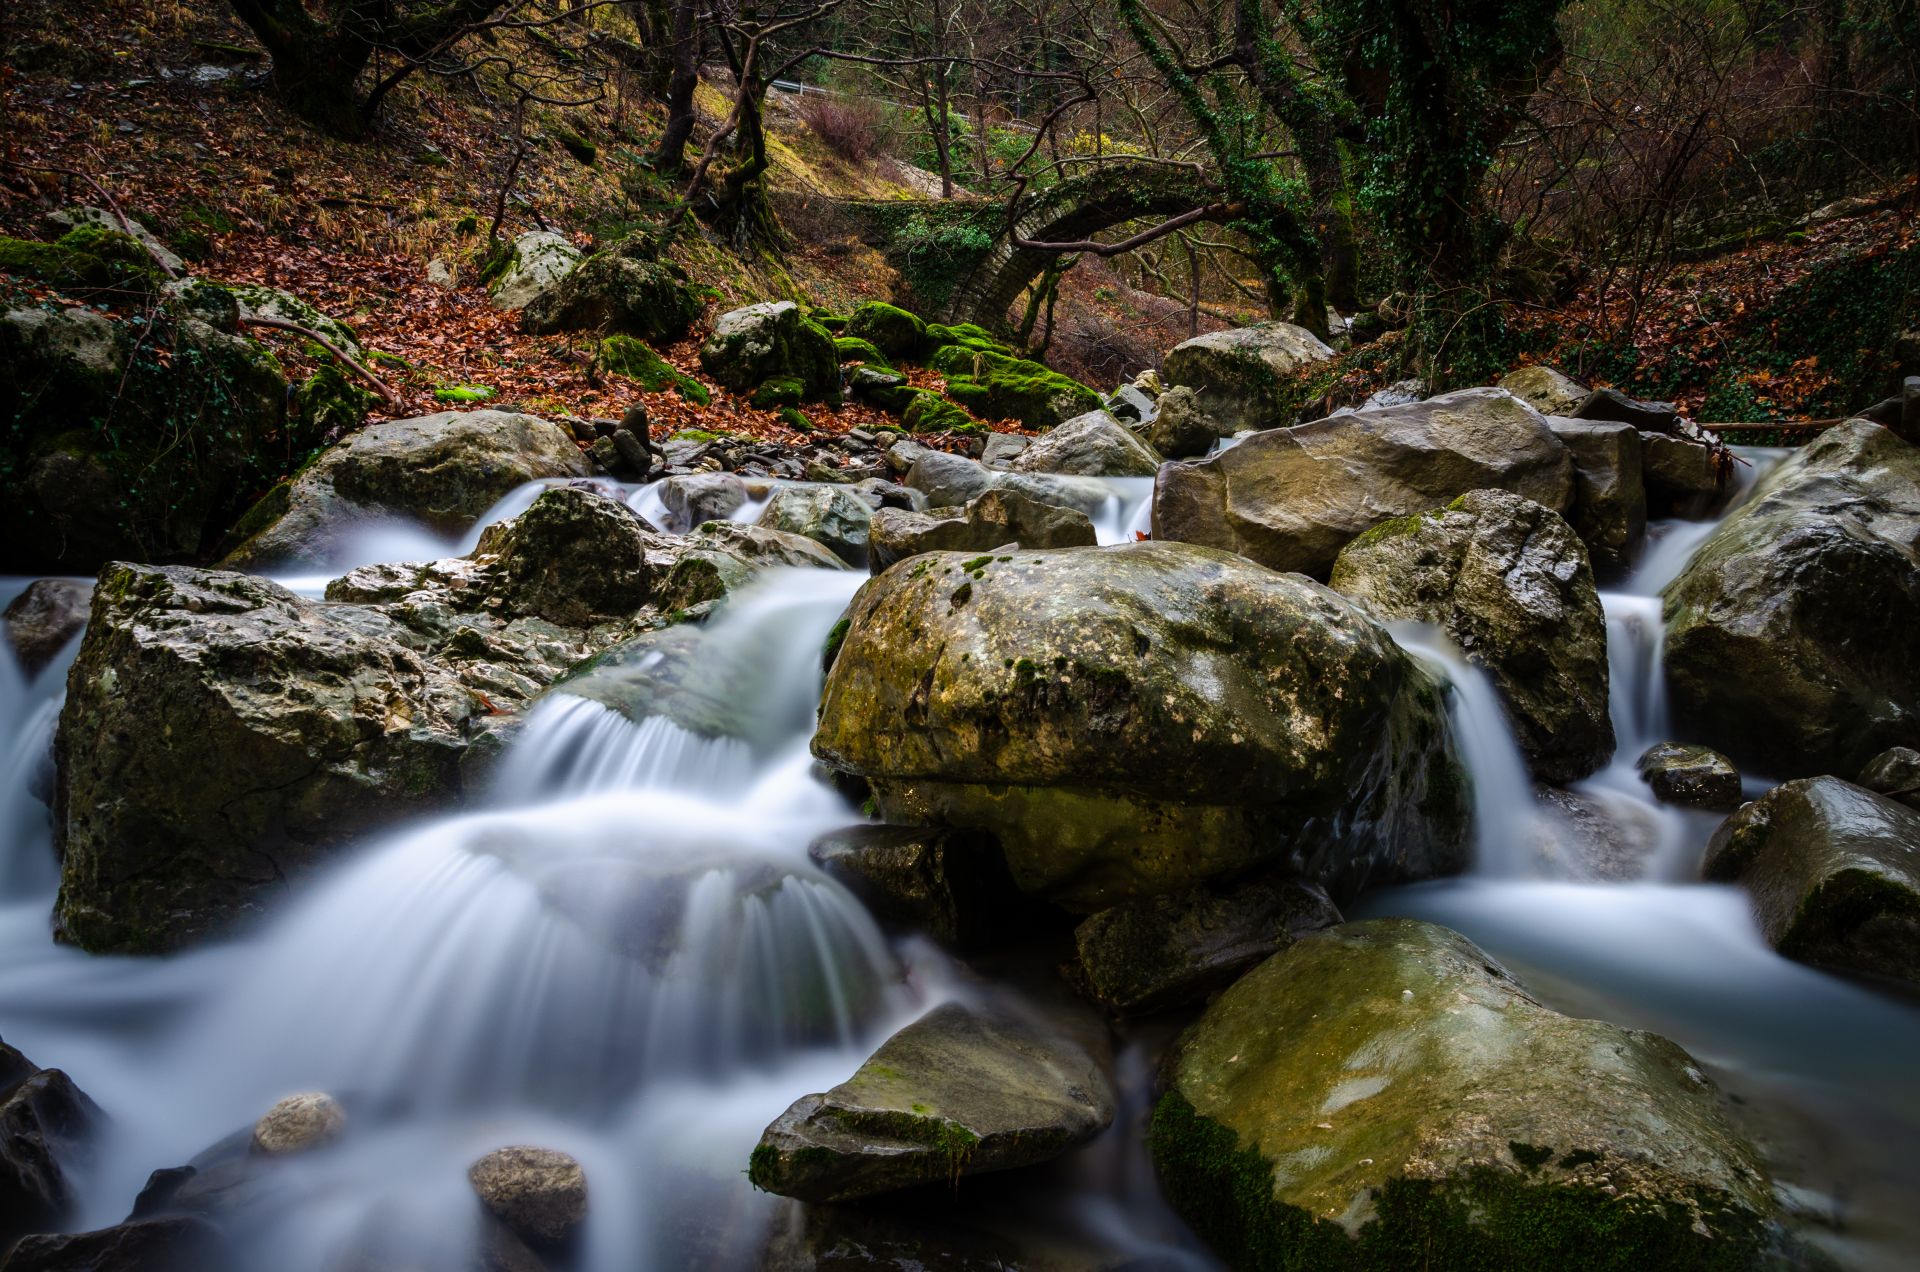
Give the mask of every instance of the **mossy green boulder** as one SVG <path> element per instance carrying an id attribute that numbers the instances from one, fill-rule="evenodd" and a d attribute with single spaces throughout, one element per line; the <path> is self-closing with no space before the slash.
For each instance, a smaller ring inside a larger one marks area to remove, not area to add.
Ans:
<path id="1" fill-rule="evenodd" d="M 849 1080 L 822 1094 L 804 1096 L 768 1127 L 751 1156 L 748 1177 L 757 1188 L 811 1202 L 841 1202 L 928 1184 L 956 1184 L 961 1178 L 1045 1162 L 1101 1132 L 1114 1118 L 1115 1093 L 1103 1063 L 1083 1045 L 1031 1013 L 1007 1007 L 989 1010 L 953 1003 L 936 1008 L 889 1039 Z"/>
<path id="2" fill-rule="evenodd" d="M 1916 656 L 1915 633 L 1920 631 L 1920 450 L 1877 424 L 1856 419 L 1828 430 L 1766 475 L 1745 504 L 1725 519 L 1665 592 L 1665 665 L 1675 725 L 1682 735 L 1721 750 L 1746 769 L 1776 778 L 1857 773 L 1873 756 L 1893 746 L 1920 746 L 1920 656 Z"/>
<path id="3" fill-rule="evenodd" d="M 1152 1116 L 1150 1146 L 1167 1198 L 1232 1268 L 1397 1272 L 1409 1268 L 1743 1269 L 1758 1266 L 1774 1212 L 1770 1183 L 1755 1152 L 1726 1121 L 1715 1086 L 1686 1053 L 1663 1037 L 1552 1012 L 1467 939 L 1435 924 L 1389 919 L 1348 924 L 1304 937 L 1230 987 L 1177 1042 L 1165 1067 L 1167 1090 Z"/>
<path id="4" fill-rule="evenodd" d="M 889 822 L 977 827 L 996 834 L 1019 886 L 1081 913 L 1265 865 L 1320 881 L 1342 898 L 1368 884 L 1442 874 L 1463 865 L 1466 789 L 1449 749 L 1438 687 L 1377 624 L 1330 590 L 1208 548 L 1148 542 L 1106 548 L 927 554 L 902 561 L 868 583 L 851 604 L 847 634 L 829 673 L 813 752 L 832 767 L 867 778 Z"/>
<path id="5" fill-rule="evenodd" d="M 24 239 L 0 238 L 0 273 L 22 276 L 74 293 L 121 293 L 144 295 L 158 290 L 164 278 L 148 251 L 133 237 L 90 221 L 73 227 L 52 243 Z"/>
<path id="6" fill-rule="evenodd" d="M 849 317 L 844 335 L 869 342 L 890 359 L 915 360 L 922 356 L 927 346 L 927 326 L 918 316 L 902 308 L 883 302 L 873 301 L 858 306 Z"/>
<path id="7" fill-rule="evenodd" d="M 1788 782 L 1736 811 L 1713 835 L 1701 873 L 1706 879 L 1740 883 L 1749 894 L 1763 933 L 1780 954 L 1836 972 L 1872 978 L 1913 991 L 1920 990 L 1920 812 L 1879 794 L 1830 776 Z"/>
<path id="8" fill-rule="evenodd" d="M 1470 662 L 1485 669 L 1495 682 L 1518 743 L 1537 779 L 1560 784 L 1588 775 L 1607 761 L 1615 746 L 1608 699 L 1609 670 L 1606 625 L 1585 547 L 1562 517 L 1533 501 L 1506 491 L 1480 489 L 1440 509 L 1382 523 L 1345 546 L 1333 565 L 1330 586 L 1387 620 L 1414 620 L 1439 626 Z"/>
<path id="9" fill-rule="evenodd" d="M 551 291 L 580 265 L 583 253 L 565 236 L 551 231 L 533 230 L 519 235 L 485 270 L 489 294 L 497 306 L 509 310 L 523 310 L 534 300 Z"/>
<path id="10" fill-rule="evenodd" d="M 737 393 L 751 393 L 773 380 L 792 381 L 800 401 L 838 401 L 840 381 L 839 359 L 832 334 L 804 317 L 798 305 L 791 301 L 761 302 L 721 314 L 700 353 L 702 367 L 715 382 Z"/>
<path id="11" fill-rule="evenodd" d="M 1101 408 L 1104 401 L 1096 391 L 1039 363 L 967 344 L 948 344 L 936 350 L 928 364 L 946 376 L 946 393 L 974 414 L 987 419 L 1013 419 L 1030 428 L 1048 429 Z"/>
<path id="12" fill-rule="evenodd" d="M 882 369 L 888 369 L 892 366 L 887 356 L 870 341 L 854 337 L 838 336 L 834 341 L 838 358 L 843 363 L 855 363 Z"/>
<path id="13" fill-rule="evenodd" d="M 681 267 L 660 257 L 657 243 L 647 235 L 635 234 L 608 249 L 589 256 L 575 268 L 530 299 L 521 310 L 522 329 L 531 334 L 552 334 L 565 331 L 590 331 L 625 334 L 645 341 L 668 342 L 681 338 L 700 316 L 701 308 Z"/>
<path id="14" fill-rule="evenodd" d="M 911 433 L 926 433 L 974 430 L 982 426 L 963 409 L 932 390 L 908 389 L 909 394 L 900 413 L 902 425 Z"/>
<path id="15" fill-rule="evenodd" d="M 607 371 L 634 381 L 644 390 L 656 392 L 672 388 L 684 399 L 699 405 L 707 405 L 711 399 L 709 389 L 697 380 L 681 372 L 643 341 L 630 336 L 615 334 L 600 342 L 599 364 Z"/>

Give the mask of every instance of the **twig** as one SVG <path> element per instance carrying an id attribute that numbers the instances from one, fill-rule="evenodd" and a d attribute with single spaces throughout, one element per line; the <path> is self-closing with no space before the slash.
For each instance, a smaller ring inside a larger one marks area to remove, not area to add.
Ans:
<path id="1" fill-rule="evenodd" d="M 393 390 L 371 370 L 345 352 L 324 335 L 310 328 L 278 318 L 242 315 L 240 321 L 244 324 L 291 332 L 311 339 L 365 380 L 379 393 L 389 406 L 397 410 L 401 405 L 401 400 Z"/>

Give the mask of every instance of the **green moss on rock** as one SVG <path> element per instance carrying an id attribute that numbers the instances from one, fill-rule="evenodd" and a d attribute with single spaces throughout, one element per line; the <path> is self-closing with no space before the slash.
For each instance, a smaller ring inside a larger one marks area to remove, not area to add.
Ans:
<path id="1" fill-rule="evenodd" d="M 866 302 L 855 309 L 848 322 L 846 332 L 848 336 L 869 341 L 885 353 L 889 358 L 911 360 L 920 357 L 927 345 L 927 326 L 918 316 L 902 308 L 883 302 Z"/>
<path id="2" fill-rule="evenodd" d="M 633 380 L 645 391 L 656 392 L 672 388 L 684 399 L 699 405 L 708 405 L 712 396 L 705 385 L 675 368 L 647 343 L 630 335 L 616 334 L 603 339 L 600 346 L 600 363 L 608 372 Z"/>

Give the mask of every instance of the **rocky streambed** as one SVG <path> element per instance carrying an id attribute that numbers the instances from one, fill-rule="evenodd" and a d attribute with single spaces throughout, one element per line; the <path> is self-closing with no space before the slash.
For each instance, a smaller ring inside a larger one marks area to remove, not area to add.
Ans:
<path id="1" fill-rule="evenodd" d="M 1019 445 L 966 456 L 876 437 L 867 463 L 795 480 L 704 462 L 647 484 L 596 474 L 563 429 L 530 416 L 472 411 L 371 426 L 327 453 L 255 514 L 218 568 L 112 563 L 96 579 L 11 586 L 7 781 L 0 802 L 0 1268 L 900 1268 L 1903 1267 L 1920 1252 L 1909 1206 L 1920 1117 L 1909 1078 L 1920 1031 L 1920 449 L 1878 423 L 1848 421 L 1797 453 L 1716 451 L 1659 410 L 1543 377 L 1263 429 L 1262 376 L 1313 347 L 1271 326 L 1175 352 L 1167 376 Z"/>

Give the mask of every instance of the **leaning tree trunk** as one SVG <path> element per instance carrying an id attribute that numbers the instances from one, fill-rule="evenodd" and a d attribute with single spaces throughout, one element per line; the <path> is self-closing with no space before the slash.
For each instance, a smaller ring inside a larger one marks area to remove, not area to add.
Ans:
<path id="1" fill-rule="evenodd" d="M 670 174 L 683 172 L 686 161 L 685 151 L 695 124 L 694 100 L 698 82 L 700 41 L 696 20 L 696 0 L 671 0 L 671 21 L 670 73 L 666 93 L 667 117 L 664 130 L 654 152 L 653 165 L 657 171 Z"/>
<path id="2" fill-rule="evenodd" d="M 266 49 L 271 60 L 271 90 L 292 113 L 332 135 L 355 140 L 366 135 L 369 123 L 355 84 L 372 56 L 373 44 L 364 34 L 364 4 L 349 4 L 331 25 L 314 18 L 298 0 L 231 0 L 235 12 Z"/>

